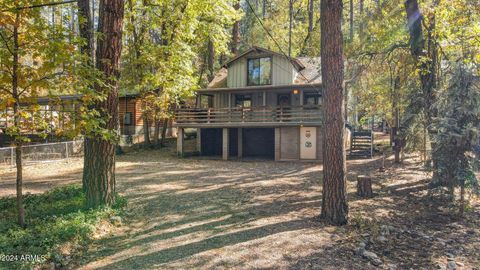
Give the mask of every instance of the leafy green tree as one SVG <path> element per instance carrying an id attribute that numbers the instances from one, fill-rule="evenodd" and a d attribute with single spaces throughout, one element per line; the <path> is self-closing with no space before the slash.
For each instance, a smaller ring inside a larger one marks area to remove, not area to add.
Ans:
<path id="1" fill-rule="evenodd" d="M 122 70 L 121 91 L 125 93 L 132 92 L 139 93 L 142 101 L 144 122 L 145 142 L 149 142 L 149 121 L 155 123 L 155 131 L 159 129 L 160 120 L 170 118 L 175 105 L 193 94 L 192 90 L 198 87 L 202 80 L 197 78 L 203 66 L 201 55 L 206 53 L 205 44 L 210 43 L 217 54 L 228 53 L 228 46 L 231 36 L 230 27 L 238 17 L 237 12 L 228 0 L 210 1 L 206 0 L 184 1 L 159 0 L 149 1 L 129 0 L 127 4 L 126 37 Z M 159 140 L 157 131 L 154 140 Z M 148 115 L 153 115 L 155 119 L 150 119 Z"/>
<path id="2" fill-rule="evenodd" d="M 83 101 L 87 107 L 83 111 L 85 127 L 83 186 L 87 200 L 87 207 L 97 207 L 103 205 L 112 206 L 115 202 L 115 148 L 118 137 L 118 80 L 120 73 L 120 60 L 122 49 L 122 34 L 124 11 L 124 0 L 99 1 L 98 27 L 96 32 L 98 36 L 95 49 L 93 48 L 92 33 L 92 19 L 89 15 L 90 6 L 88 0 L 78 0 L 79 14 L 79 30 L 84 43 L 81 47 L 83 58 L 81 70 L 88 71 L 82 74 L 82 91 L 84 95 Z M 95 67 L 91 60 L 95 51 Z M 90 76 L 90 72 L 95 75 Z"/>
<path id="3" fill-rule="evenodd" d="M 436 131 L 432 155 L 436 156 L 434 167 L 435 172 L 433 180 L 430 184 L 431 187 L 447 187 L 449 192 L 450 198 L 454 199 L 454 192 L 456 187 L 460 187 L 461 191 L 462 212 L 464 208 L 464 203 L 465 187 L 471 188 L 478 192 L 478 183 L 473 170 L 473 157 L 471 153 L 473 147 L 477 145 L 480 137 L 480 81 L 479 77 L 474 75 L 479 70 L 473 69 L 471 65 L 457 64 L 448 80 L 448 87 L 439 95 L 434 107 L 438 114 L 433 124 Z"/>
<path id="4" fill-rule="evenodd" d="M 29 142 L 28 133 L 36 133 L 47 135 L 41 132 L 47 130 L 51 121 L 36 103 L 36 97 L 58 91 L 58 87 L 64 85 L 71 79 L 75 59 L 71 56 L 75 49 L 74 45 L 65 42 L 72 39 L 71 33 L 63 25 L 48 21 L 41 7 L 29 7 L 32 1 L 0 1 L 0 47 L 0 112 L 0 118 L 6 118 L 8 126 L 5 133 L 14 138 L 16 173 L 18 223 L 25 227 L 25 214 L 23 206 L 22 190 L 23 180 L 22 145 Z M 42 1 L 37 1 L 40 6 Z"/>

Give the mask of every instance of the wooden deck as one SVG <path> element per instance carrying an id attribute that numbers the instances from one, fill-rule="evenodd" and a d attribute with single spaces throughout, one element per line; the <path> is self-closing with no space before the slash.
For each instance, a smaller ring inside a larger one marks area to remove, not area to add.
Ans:
<path id="1" fill-rule="evenodd" d="M 272 107 L 226 108 L 211 108 L 207 109 L 191 108 L 177 109 L 175 114 L 176 127 L 191 127 L 195 128 L 202 127 L 264 127 L 287 126 L 309 125 L 316 126 L 322 125 L 322 113 L 321 106 L 313 106 Z"/>

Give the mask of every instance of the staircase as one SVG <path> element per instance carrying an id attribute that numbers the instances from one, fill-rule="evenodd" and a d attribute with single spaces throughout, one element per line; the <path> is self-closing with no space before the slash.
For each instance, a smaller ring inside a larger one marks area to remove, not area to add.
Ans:
<path id="1" fill-rule="evenodd" d="M 351 158 L 372 158 L 373 154 L 373 132 L 369 130 L 365 131 L 353 131 L 351 135 L 351 142 L 349 156 Z"/>

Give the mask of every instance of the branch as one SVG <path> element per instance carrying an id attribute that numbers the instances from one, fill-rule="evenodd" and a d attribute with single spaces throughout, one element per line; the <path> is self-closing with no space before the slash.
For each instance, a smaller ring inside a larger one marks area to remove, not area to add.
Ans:
<path id="1" fill-rule="evenodd" d="M 60 5 L 72 3 L 76 2 L 76 0 L 68 0 L 66 1 L 56 2 L 52 2 L 43 4 L 39 4 L 27 6 L 23 6 L 17 7 L 1 10 L 0 11 L 1 12 L 17 11 L 20 10 L 38 8 L 43 7 Z"/>
<path id="2" fill-rule="evenodd" d="M 7 49 L 10 53 L 12 55 L 13 55 L 13 51 L 12 50 L 9 46 L 8 44 L 8 40 L 4 36 L 2 32 L 0 32 L 0 36 L 3 41 L 4 42 Z"/>
<path id="3" fill-rule="evenodd" d="M 7 94 L 12 95 L 14 94 L 6 88 L 2 87 L 0 87 L 0 90 L 7 93 Z"/>
<path id="4" fill-rule="evenodd" d="M 20 96 L 25 92 L 33 85 L 36 83 L 58 76 L 64 74 L 63 70 L 62 72 L 59 72 L 43 76 L 43 77 L 36 80 L 32 80 L 27 86 L 25 86 L 23 90 L 19 92 L 18 96 Z"/>

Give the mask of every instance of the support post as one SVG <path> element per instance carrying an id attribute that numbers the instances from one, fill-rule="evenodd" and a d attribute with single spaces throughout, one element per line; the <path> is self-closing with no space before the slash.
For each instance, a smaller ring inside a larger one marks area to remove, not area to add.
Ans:
<path id="1" fill-rule="evenodd" d="M 201 128 L 197 128 L 196 145 L 196 151 L 201 155 L 202 150 L 201 147 L 202 138 L 201 137 Z"/>
<path id="2" fill-rule="evenodd" d="M 238 154 L 238 158 L 242 158 L 243 156 L 243 130 L 242 128 L 238 128 L 238 137 L 237 135 L 238 140 L 237 144 Z"/>
<path id="3" fill-rule="evenodd" d="M 178 127 L 177 130 L 177 154 L 179 157 L 183 157 L 184 153 L 184 129 L 180 127 Z"/>
<path id="4" fill-rule="evenodd" d="M 14 167 L 14 147 L 10 147 L 11 151 L 11 163 L 10 161 L 12 167 L 13 165 Z"/>
<path id="5" fill-rule="evenodd" d="M 229 129 L 227 128 L 223 128 L 223 132 L 222 141 L 223 145 L 222 150 L 222 156 L 223 160 L 228 160 L 229 154 Z"/>
<path id="6" fill-rule="evenodd" d="M 275 131 L 275 138 L 274 151 L 275 151 L 274 155 L 275 161 L 279 161 L 281 157 L 281 153 L 280 136 L 280 128 L 275 128 L 274 133 Z"/>

